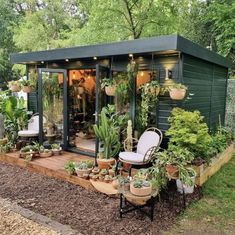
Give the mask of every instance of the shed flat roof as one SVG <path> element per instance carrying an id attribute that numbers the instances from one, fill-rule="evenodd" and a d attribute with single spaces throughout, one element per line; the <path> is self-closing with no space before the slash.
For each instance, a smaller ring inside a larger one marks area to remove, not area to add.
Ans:
<path id="1" fill-rule="evenodd" d="M 233 65 L 231 61 L 220 55 L 188 40 L 178 35 L 168 35 L 166 36 L 162 36 L 146 38 L 131 40 L 116 42 L 101 44 L 75 47 L 32 52 L 26 53 L 16 53 L 10 55 L 10 61 L 13 63 L 24 63 L 24 64 L 41 61 L 52 61 L 68 59 L 77 59 L 97 57 L 108 57 L 120 55 L 131 54 L 139 54 L 159 52 L 166 51 L 177 51 L 185 53 L 210 62 L 220 65 L 224 67 L 232 67 Z"/>

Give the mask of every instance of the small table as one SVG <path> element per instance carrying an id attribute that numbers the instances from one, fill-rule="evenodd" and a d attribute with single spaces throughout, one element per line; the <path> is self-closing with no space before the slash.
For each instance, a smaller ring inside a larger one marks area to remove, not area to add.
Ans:
<path id="1" fill-rule="evenodd" d="M 152 221 L 153 221 L 154 213 L 154 208 L 158 194 L 158 191 L 154 190 L 152 192 L 150 195 L 141 197 L 142 196 L 136 196 L 132 194 L 129 190 L 127 191 L 122 188 L 119 188 L 118 190 L 120 194 L 120 208 L 119 212 L 120 214 L 120 218 L 122 218 L 123 214 L 124 214 L 137 210 L 149 217 L 151 220 Z M 149 213 L 144 210 L 145 206 L 146 207 L 150 208 L 150 212 Z"/>

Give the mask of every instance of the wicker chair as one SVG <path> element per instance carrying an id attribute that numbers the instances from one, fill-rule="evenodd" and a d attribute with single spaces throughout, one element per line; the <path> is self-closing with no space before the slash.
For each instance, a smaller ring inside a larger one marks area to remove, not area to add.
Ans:
<path id="1" fill-rule="evenodd" d="M 142 135 L 140 136 L 139 140 L 132 138 L 133 149 L 134 149 L 136 145 L 136 152 L 131 151 L 127 151 L 127 142 L 131 140 L 127 138 L 124 142 L 124 152 L 120 152 L 118 162 L 126 163 L 130 165 L 129 172 L 129 176 L 131 176 L 131 171 L 132 165 L 136 165 L 140 166 L 143 165 L 143 166 L 148 164 L 152 159 L 153 155 L 154 152 L 159 149 L 163 138 L 163 136 L 162 132 L 158 129 L 154 127 L 149 127 L 151 128 L 146 129 Z M 116 171 L 117 173 L 117 168 Z"/>

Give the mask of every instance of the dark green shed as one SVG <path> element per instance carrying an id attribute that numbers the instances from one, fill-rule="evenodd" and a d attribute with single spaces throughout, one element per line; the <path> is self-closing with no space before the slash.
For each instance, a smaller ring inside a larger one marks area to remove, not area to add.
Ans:
<path id="1" fill-rule="evenodd" d="M 224 123 L 225 114 L 226 94 L 228 74 L 228 68 L 232 67 L 232 63 L 225 58 L 182 37 L 178 35 L 163 36 L 103 44 L 50 50 L 25 53 L 12 54 L 10 59 L 12 63 L 17 63 L 26 64 L 29 72 L 36 71 L 40 80 L 44 73 L 63 73 L 64 77 L 64 93 L 69 97 L 65 97 L 63 102 L 64 108 L 68 106 L 68 113 L 63 112 L 64 118 L 63 127 L 69 129 L 63 132 L 64 137 L 64 141 L 68 141 L 70 137 L 70 104 L 72 101 L 67 93 L 70 82 L 69 78 L 75 76 L 80 76 L 77 71 L 90 73 L 87 77 L 95 75 L 96 79 L 96 103 L 94 113 L 99 112 L 102 105 L 99 87 L 99 81 L 102 77 L 112 73 L 125 70 L 131 54 L 135 60 L 139 65 L 139 71 L 153 71 L 157 74 L 156 77 L 162 85 L 165 81 L 167 69 L 172 71 L 172 79 L 188 86 L 191 98 L 181 102 L 172 101 L 167 97 L 161 97 L 155 111 L 155 124 L 161 129 L 165 131 L 168 127 L 167 119 L 173 107 L 178 106 L 190 110 L 198 110 L 201 112 L 209 126 L 211 130 L 218 124 L 219 118 Z M 38 89 L 42 90 L 29 95 L 29 108 L 35 112 L 42 112 L 41 97 L 43 94 L 42 87 Z M 136 104 L 135 95 L 134 93 L 131 102 L 132 109 L 131 110 L 132 118 L 134 118 L 136 110 Z M 66 146 L 70 145 L 67 142 Z"/>

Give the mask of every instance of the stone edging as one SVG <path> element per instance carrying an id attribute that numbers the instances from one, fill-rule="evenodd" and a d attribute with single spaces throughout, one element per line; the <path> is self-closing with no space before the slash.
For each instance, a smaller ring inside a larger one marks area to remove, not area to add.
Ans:
<path id="1" fill-rule="evenodd" d="M 58 222 L 40 214 L 34 212 L 28 209 L 26 209 L 20 206 L 17 203 L 13 202 L 9 201 L 11 200 L 5 199 L 0 197 L 0 207 L 8 209 L 26 218 L 44 226 L 53 230 L 61 235 L 82 235 L 82 234 L 73 229 L 69 226 L 68 225 L 64 225 Z"/>

